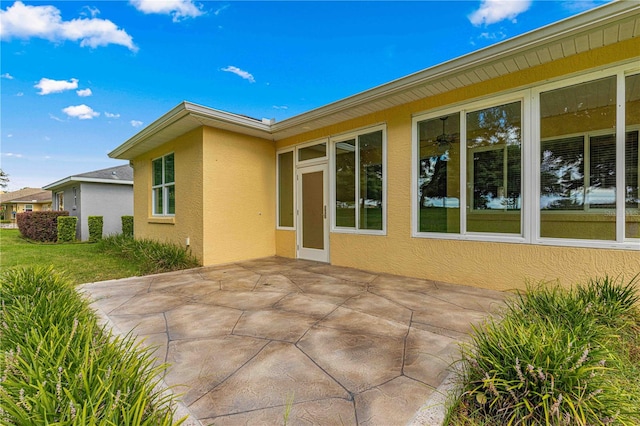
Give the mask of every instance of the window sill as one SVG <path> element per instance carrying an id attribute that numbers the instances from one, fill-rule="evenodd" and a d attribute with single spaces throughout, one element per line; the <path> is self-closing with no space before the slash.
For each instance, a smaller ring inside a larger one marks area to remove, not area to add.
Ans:
<path id="1" fill-rule="evenodd" d="M 148 219 L 148 223 L 155 224 L 167 224 L 174 225 L 175 223 L 175 217 L 149 217 Z"/>

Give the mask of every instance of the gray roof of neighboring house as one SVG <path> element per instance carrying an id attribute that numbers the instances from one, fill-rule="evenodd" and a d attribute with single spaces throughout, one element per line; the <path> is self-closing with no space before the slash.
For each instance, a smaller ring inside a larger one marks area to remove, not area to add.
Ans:
<path id="1" fill-rule="evenodd" d="M 4 204 L 17 203 L 38 204 L 43 203 L 52 202 L 52 195 L 51 191 L 43 190 L 39 188 L 24 188 L 24 189 L 4 194 L 0 194 L 0 202 Z"/>
<path id="2" fill-rule="evenodd" d="M 133 168 L 128 164 L 117 166 L 99 170 L 88 172 L 70 176 L 45 186 L 42 188 L 54 190 L 71 182 L 88 182 L 95 183 L 118 184 L 133 185 Z"/>

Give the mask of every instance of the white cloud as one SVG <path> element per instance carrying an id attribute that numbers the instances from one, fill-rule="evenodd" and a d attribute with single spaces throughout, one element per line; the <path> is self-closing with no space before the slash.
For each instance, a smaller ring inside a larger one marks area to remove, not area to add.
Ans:
<path id="1" fill-rule="evenodd" d="M 13 134 L 9 134 L 8 133 L 7 138 L 12 138 L 13 136 Z"/>
<path id="2" fill-rule="evenodd" d="M 120 114 L 105 112 L 104 113 L 105 117 L 110 118 L 116 118 L 116 119 L 120 117 Z"/>
<path id="3" fill-rule="evenodd" d="M 86 88 L 88 89 L 81 89 L 76 91 L 77 95 L 81 97 L 87 97 L 92 96 L 92 92 L 90 88 Z"/>
<path id="4" fill-rule="evenodd" d="M 223 11 L 230 7 L 230 5 L 228 4 L 222 6 L 216 10 L 215 10 L 214 14 L 215 16 L 219 16 Z"/>
<path id="5" fill-rule="evenodd" d="M 279 110 L 287 110 L 288 108 L 288 106 L 278 106 L 274 105 L 273 108 Z"/>
<path id="6" fill-rule="evenodd" d="M 42 78 L 34 87 L 40 90 L 39 95 L 47 95 L 53 93 L 60 93 L 64 91 L 69 90 L 77 89 L 78 85 L 78 80 L 74 78 L 68 81 L 64 80 L 55 80 L 46 78 Z"/>
<path id="7" fill-rule="evenodd" d="M 508 19 L 514 21 L 517 16 L 530 8 L 532 0 L 482 0 L 479 9 L 474 12 L 468 17 L 471 23 L 476 26 L 493 24 Z"/>
<path id="8" fill-rule="evenodd" d="M 130 3 L 138 10 L 146 14 L 160 14 L 171 15 L 173 18 L 173 22 L 178 22 L 183 19 L 190 18 L 194 18 L 203 15 L 204 13 L 201 9 L 202 5 L 197 5 L 191 0 L 164 0 L 160 1 L 156 0 L 130 0 Z"/>
<path id="9" fill-rule="evenodd" d="M 100 115 L 100 113 L 96 112 L 90 107 L 84 104 L 81 105 L 65 107 L 62 111 L 70 117 L 74 117 L 81 120 L 92 119 Z"/>
<path id="10" fill-rule="evenodd" d="M 130 123 L 133 127 L 138 128 L 142 126 L 144 122 L 136 120 L 131 120 Z"/>
<path id="11" fill-rule="evenodd" d="M 1 78 L 12 80 L 14 79 L 14 77 L 8 73 L 3 73 L 5 74 L 0 75 Z"/>
<path id="12" fill-rule="evenodd" d="M 23 155 L 18 153 L 13 153 L 9 152 L 7 153 L 3 153 L 2 155 L 6 157 L 19 158 L 23 158 Z"/>
<path id="13" fill-rule="evenodd" d="M 252 74 L 237 67 L 233 66 L 228 66 L 225 68 L 221 69 L 221 71 L 228 72 L 230 72 L 239 76 L 242 78 L 247 80 L 252 83 L 255 83 L 255 80 Z"/>
<path id="14" fill-rule="evenodd" d="M 19 97 L 25 96 L 24 95 L 24 93 L 23 92 L 19 92 L 15 95 Z"/>
<path id="15" fill-rule="evenodd" d="M 50 113 L 49 116 L 51 119 L 57 121 L 62 122 L 65 121 L 56 116 Z"/>
<path id="16" fill-rule="evenodd" d="M 5 10 L 0 10 L 0 39 L 7 40 L 14 38 L 26 39 L 32 37 L 37 37 L 52 41 L 61 41 L 65 40 L 78 41 L 82 47 L 88 46 L 93 48 L 110 44 L 122 45 L 133 51 L 137 50 L 130 35 L 124 30 L 118 28 L 112 21 L 94 18 L 89 19 L 85 18 L 75 19 L 63 22 L 60 10 L 53 6 L 38 6 L 24 5 L 21 1 L 17 1 Z"/>

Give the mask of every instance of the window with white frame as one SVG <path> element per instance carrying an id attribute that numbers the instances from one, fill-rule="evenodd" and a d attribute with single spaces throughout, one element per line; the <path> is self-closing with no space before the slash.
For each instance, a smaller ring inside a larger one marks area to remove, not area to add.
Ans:
<path id="1" fill-rule="evenodd" d="M 64 192 L 57 192 L 56 195 L 56 209 L 59 211 L 64 211 Z"/>
<path id="2" fill-rule="evenodd" d="M 172 153 L 159 158 L 152 160 L 152 211 L 153 215 L 162 216 L 168 216 L 175 215 L 175 187 L 174 164 L 174 154 Z"/>
<path id="3" fill-rule="evenodd" d="M 26 204 L 24 208 L 24 211 L 27 212 L 32 212 L 33 210 L 33 205 L 31 204 Z"/>
<path id="4" fill-rule="evenodd" d="M 294 150 L 278 153 L 277 158 L 278 182 L 278 227 L 289 228 L 294 228 Z"/>
<path id="5" fill-rule="evenodd" d="M 470 103 L 467 109 L 414 117 L 414 235 L 418 236 L 600 247 L 615 244 L 622 248 L 636 248 L 640 235 L 639 155 L 640 111 L 640 74 L 625 74 L 623 66 L 608 72 L 543 85 L 519 92 L 521 100 L 487 106 L 487 101 Z"/>
<path id="6" fill-rule="evenodd" d="M 350 230 L 359 232 L 380 231 L 385 230 L 385 211 L 384 204 L 386 199 L 385 188 L 385 137 L 383 129 L 373 131 L 368 130 L 345 137 L 333 139 L 332 144 L 334 157 L 334 230 Z"/>

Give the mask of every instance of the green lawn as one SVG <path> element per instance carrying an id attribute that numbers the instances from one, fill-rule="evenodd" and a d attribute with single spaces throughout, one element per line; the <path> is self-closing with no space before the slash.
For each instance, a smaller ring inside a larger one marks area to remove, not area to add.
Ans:
<path id="1" fill-rule="evenodd" d="M 55 244 L 48 244 L 28 242 L 21 237 L 19 231 L 15 229 L 0 229 L 0 266 L 2 270 L 15 266 L 52 266 L 56 271 L 63 272 L 75 284 L 107 280 L 141 275 L 139 266 L 137 262 L 99 252 L 97 244 L 83 243 Z"/>

